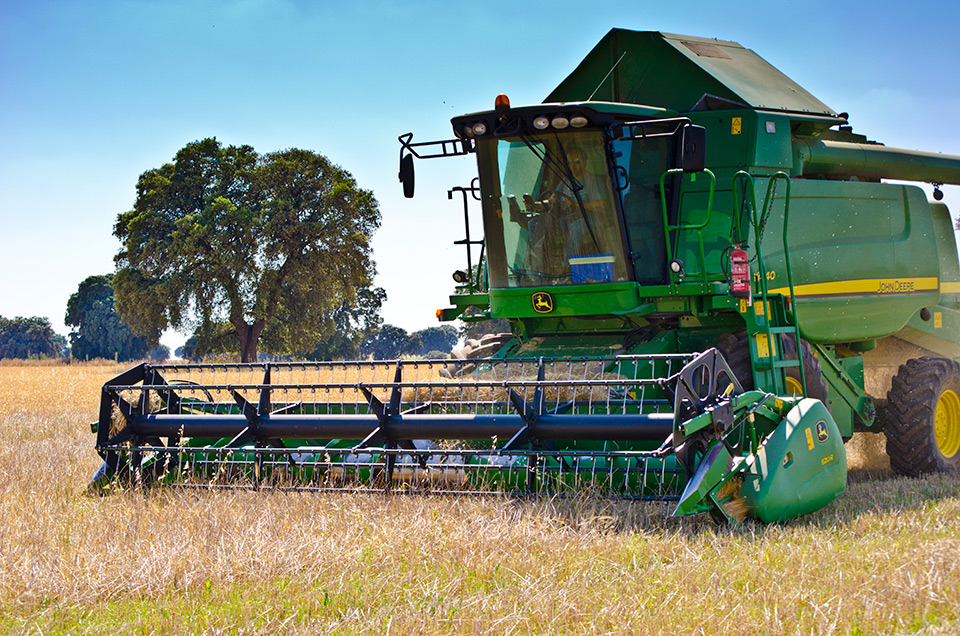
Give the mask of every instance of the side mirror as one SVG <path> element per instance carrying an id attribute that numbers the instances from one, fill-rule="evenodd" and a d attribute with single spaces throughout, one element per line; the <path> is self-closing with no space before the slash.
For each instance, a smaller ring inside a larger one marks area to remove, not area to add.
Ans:
<path id="1" fill-rule="evenodd" d="M 414 172 L 414 159 L 413 154 L 408 154 L 401 156 L 399 170 L 399 180 L 403 186 L 403 193 L 406 198 L 413 198 L 415 181 Z"/>
<path id="2" fill-rule="evenodd" d="M 693 125 L 685 125 L 682 130 L 681 155 L 681 167 L 685 173 L 702 172 L 705 167 L 705 158 L 706 132 L 704 127 Z"/>

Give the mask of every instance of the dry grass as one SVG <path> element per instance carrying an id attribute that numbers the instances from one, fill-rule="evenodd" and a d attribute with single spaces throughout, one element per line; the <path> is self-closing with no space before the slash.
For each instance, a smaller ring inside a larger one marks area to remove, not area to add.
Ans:
<path id="1" fill-rule="evenodd" d="M 946 634 L 960 632 L 960 475 L 903 480 L 866 464 L 852 473 L 847 495 L 818 513 L 788 524 L 717 529 L 703 519 L 677 520 L 666 517 L 666 508 L 585 500 L 525 502 L 491 499 L 448 499 L 236 492 L 131 492 L 91 499 L 81 493 L 98 462 L 88 424 L 95 416 L 100 385 L 120 369 L 108 366 L 75 365 L 0 368 L 0 632 L 37 634 L 170 633 L 421 633 L 854 634 L 897 633 Z"/>
<path id="2" fill-rule="evenodd" d="M 96 358 L 92 360 L 83 361 L 60 358 L 26 359 L 18 359 L 4 358 L 0 360 L 0 367 L 59 367 L 73 365 L 88 367 L 92 366 L 99 367 L 119 368 L 117 362 L 101 358 Z M 120 363 L 120 366 L 130 366 L 134 363 Z"/>

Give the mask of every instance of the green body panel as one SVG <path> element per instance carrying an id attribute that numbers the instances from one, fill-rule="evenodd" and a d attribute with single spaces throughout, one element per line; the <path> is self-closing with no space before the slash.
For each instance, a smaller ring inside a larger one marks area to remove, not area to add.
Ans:
<path id="1" fill-rule="evenodd" d="M 794 180 L 791 185 L 788 243 L 797 303 L 796 311 L 802 336 L 811 342 L 837 343 L 880 338 L 899 332 L 920 309 L 937 304 L 940 298 L 940 281 L 957 275 L 949 270 L 957 264 L 955 245 L 951 246 L 953 234 L 937 230 L 923 191 L 911 186 L 871 183 Z M 765 224 L 761 246 L 769 292 L 790 296 L 782 238 L 784 194 L 782 186 L 773 200 L 772 210 Z M 704 232 L 705 266 L 712 276 L 723 276 L 721 257 L 729 243 L 733 203 L 733 190 L 721 190 L 714 193 L 716 207 Z M 693 183 L 686 185 L 681 200 L 682 217 L 690 222 L 703 221 L 706 193 Z M 699 244 L 692 232 L 679 235 L 678 258 L 699 269 Z M 766 180 L 758 179 L 758 189 L 766 189 Z M 936 245 L 946 254 L 940 258 Z M 755 282 L 760 273 L 754 270 Z"/>
<path id="2" fill-rule="evenodd" d="M 791 198 L 791 222 L 788 231 L 790 254 L 797 304 L 796 310 L 802 336 L 812 342 L 845 342 L 878 338 L 898 332 L 915 313 L 939 301 L 940 261 L 936 250 L 930 248 L 937 243 L 932 218 L 924 193 L 917 187 L 867 183 L 845 183 L 798 180 L 793 183 Z M 771 292 L 789 294 L 783 247 L 773 240 L 764 249 L 765 263 L 773 273 Z M 767 227 L 772 238 L 782 234 L 782 219 L 772 215 Z"/>
<path id="3" fill-rule="evenodd" d="M 940 298 L 937 304 L 928 306 L 928 312 L 916 312 L 908 322 L 905 328 L 898 333 L 897 337 L 912 344 L 951 358 L 960 358 L 960 263 L 955 256 L 957 250 L 956 246 L 953 222 L 946 206 L 940 203 L 930 203 L 940 266 Z"/>
<path id="4" fill-rule="evenodd" d="M 764 522 L 780 521 L 809 513 L 826 505 L 845 491 L 847 473 L 845 452 L 842 439 L 830 413 L 821 402 L 808 398 L 800 401 L 755 454 L 753 464 L 741 491 L 752 514 Z"/>
<path id="5" fill-rule="evenodd" d="M 730 179 L 737 170 L 747 166 L 752 174 L 770 175 L 779 170 L 789 172 L 793 169 L 792 117 L 782 113 L 759 112 L 748 109 L 732 109 L 730 110 L 685 113 L 695 124 L 705 127 L 707 136 L 706 165 L 717 175 L 720 188 L 730 188 Z M 721 205 L 716 209 L 729 212 L 729 208 Z"/>
<path id="6" fill-rule="evenodd" d="M 579 316 L 595 314 L 612 314 L 618 311 L 636 307 L 639 303 L 639 286 L 633 283 L 610 283 L 608 284 L 572 285 L 543 289 L 552 299 L 552 309 L 544 312 L 545 304 L 538 313 L 534 303 L 534 296 L 543 292 L 526 289 L 494 289 L 490 291 L 490 300 L 491 312 L 494 317 L 517 318 L 529 318 L 549 314 L 553 316 Z"/>

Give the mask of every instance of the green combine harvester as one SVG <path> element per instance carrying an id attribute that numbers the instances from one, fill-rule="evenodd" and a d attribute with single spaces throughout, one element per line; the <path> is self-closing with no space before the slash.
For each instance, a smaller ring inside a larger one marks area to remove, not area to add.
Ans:
<path id="1" fill-rule="evenodd" d="M 785 520 L 820 509 L 845 491 L 845 442 L 857 431 L 884 432 L 893 470 L 907 475 L 960 469 L 960 265 L 949 210 L 917 187 L 884 183 L 888 179 L 933 183 L 939 201 L 941 184 L 960 184 L 960 157 L 888 148 L 853 132 L 847 121 L 748 49 L 729 41 L 613 29 L 541 104 L 515 107 L 498 95 L 494 109 L 453 118 L 454 139 L 414 143 L 411 133 L 401 137 L 400 177 L 406 196 L 413 196 L 413 160 L 476 154 L 479 179 L 448 194 L 480 203 L 485 238 L 466 237 L 467 267 L 453 275 L 459 286 L 440 320 L 508 319 L 511 332 L 472 343 L 463 359 L 235 365 L 140 365 L 105 384 L 95 433 L 104 464 L 95 481 L 234 487 L 581 495 L 674 501 L 674 515 L 709 513 L 719 519 Z M 893 354 L 905 361 L 897 370 L 882 363 Z"/>

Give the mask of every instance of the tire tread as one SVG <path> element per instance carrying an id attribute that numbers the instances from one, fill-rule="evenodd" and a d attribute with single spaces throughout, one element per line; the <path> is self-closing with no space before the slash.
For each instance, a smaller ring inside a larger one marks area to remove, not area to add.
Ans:
<path id="1" fill-rule="evenodd" d="M 933 428 L 937 403 L 947 384 L 960 385 L 960 364 L 952 360 L 934 357 L 913 358 L 901 365 L 888 393 L 887 415 L 884 432 L 887 440 L 886 449 L 894 471 L 904 476 L 918 476 L 926 473 L 960 469 L 960 455 L 948 459 L 942 455 L 937 447 Z"/>

